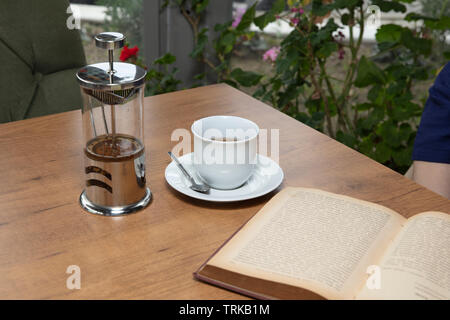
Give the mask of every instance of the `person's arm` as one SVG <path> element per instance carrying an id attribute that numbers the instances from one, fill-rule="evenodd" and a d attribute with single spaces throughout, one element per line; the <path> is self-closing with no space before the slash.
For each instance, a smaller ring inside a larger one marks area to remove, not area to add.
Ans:
<path id="1" fill-rule="evenodd" d="M 423 112 L 419 128 L 415 140 L 412 158 L 414 160 L 413 171 L 413 179 L 418 183 L 445 197 L 450 199 L 450 63 L 448 63 L 439 74 L 429 92 L 429 96 Z"/>
<path id="2" fill-rule="evenodd" d="M 450 164 L 446 163 L 440 163 L 420 161 L 414 161 L 413 168 L 413 177 L 414 181 L 435 192 L 449 199 L 450 199 Z"/>

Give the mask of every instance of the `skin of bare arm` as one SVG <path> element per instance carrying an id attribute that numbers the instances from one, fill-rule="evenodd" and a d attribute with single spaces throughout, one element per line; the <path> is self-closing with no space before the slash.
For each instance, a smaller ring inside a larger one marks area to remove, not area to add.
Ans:
<path id="1" fill-rule="evenodd" d="M 414 168 L 413 177 L 414 181 L 423 186 L 449 199 L 450 199 L 450 164 L 444 163 L 440 163 L 420 161 L 414 161 Z"/>

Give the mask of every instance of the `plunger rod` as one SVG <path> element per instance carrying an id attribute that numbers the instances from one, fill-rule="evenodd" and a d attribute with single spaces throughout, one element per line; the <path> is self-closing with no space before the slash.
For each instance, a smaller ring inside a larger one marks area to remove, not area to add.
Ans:
<path id="1" fill-rule="evenodd" d="M 106 133 L 108 136 L 109 132 L 106 118 L 105 112 L 105 109 L 103 105 L 101 106 L 102 112 L 103 120 L 105 128 Z"/>
<path id="2" fill-rule="evenodd" d="M 91 108 L 90 109 L 90 118 L 92 127 L 94 132 L 94 136 L 97 137 L 97 134 L 95 125 L 93 112 Z"/>
<path id="3" fill-rule="evenodd" d="M 115 145 L 116 125 L 115 120 L 115 105 L 111 105 L 111 128 L 112 140 L 113 148 Z M 114 58 L 112 49 L 109 49 L 108 51 L 109 63 L 110 68 L 109 73 L 110 83 L 114 82 L 113 81 L 113 73 L 114 75 L 113 62 Z"/>
<path id="4" fill-rule="evenodd" d="M 113 64 L 114 57 L 113 52 L 113 50 L 109 49 L 111 50 L 108 50 L 109 63 L 110 69 L 109 71 L 110 75 L 114 73 Z"/>
<path id="5" fill-rule="evenodd" d="M 116 126 L 115 119 L 115 105 L 111 105 L 111 127 L 112 139 L 113 147 L 115 144 Z"/>

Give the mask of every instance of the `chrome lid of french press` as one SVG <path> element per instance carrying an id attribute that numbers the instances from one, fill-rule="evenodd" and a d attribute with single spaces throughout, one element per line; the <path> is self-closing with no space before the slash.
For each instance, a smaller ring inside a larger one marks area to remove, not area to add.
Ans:
<path id="1" fill-rule="evenodd" d="M 107 62 L 99 63 L 88 65 L 80 69 L 77 73 L 77 78 L 80 85 L 84 88 L 96 90 L 103 90 L 110 91 L 132 89 L 140 86 L 144 84 L 146 73 L 144 69 L 136 65 L 127 63 L 113 61 L 113 50 L 122 48 L 125 43 L 125 37 L 123 34 L 115 32 L 106 32 L 98 34 L 95 38 L 96 46 L 108 50 L 109 61 Z"/>

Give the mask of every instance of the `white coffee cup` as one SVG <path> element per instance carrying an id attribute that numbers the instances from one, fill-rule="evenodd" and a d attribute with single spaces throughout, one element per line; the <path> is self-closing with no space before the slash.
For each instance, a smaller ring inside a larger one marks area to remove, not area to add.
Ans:
<path id="1" fill-rule="evenodd" d="M 191 130 L 194 136 L 194 165 L 199 175 L 205 183 L 216 189 L 234 189 L 239 187 L 245 183 L 251 176 L 256 164 L 257 137 L 259 133 L 259 127 L 253 122 L 247 119 L 233 116 L 213 116 L 196 120 L 191 126 Z"/>

